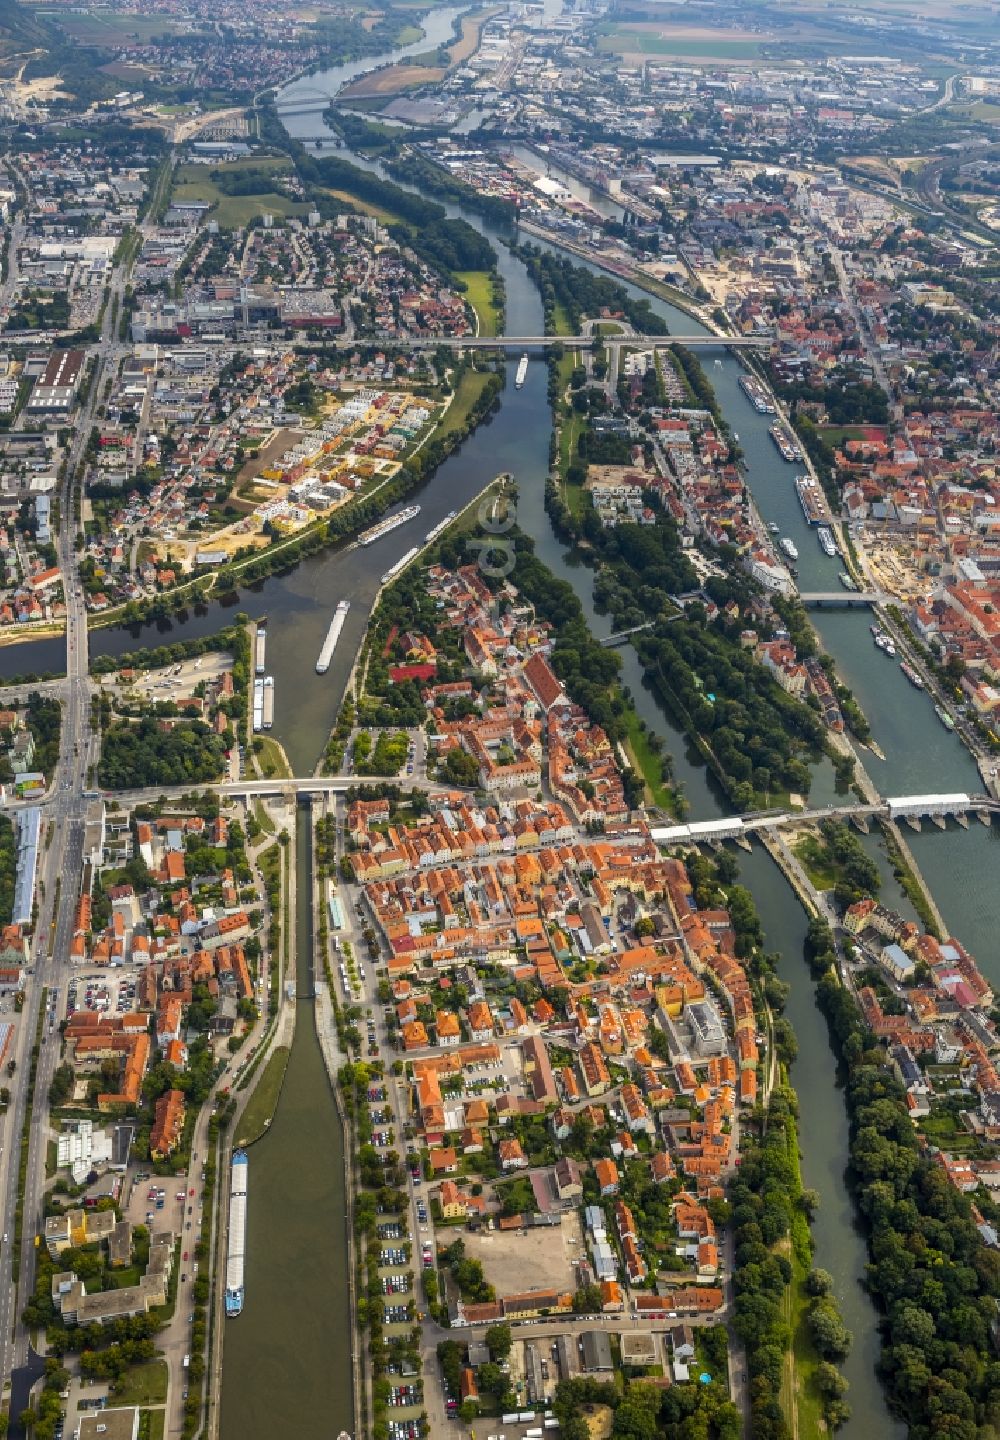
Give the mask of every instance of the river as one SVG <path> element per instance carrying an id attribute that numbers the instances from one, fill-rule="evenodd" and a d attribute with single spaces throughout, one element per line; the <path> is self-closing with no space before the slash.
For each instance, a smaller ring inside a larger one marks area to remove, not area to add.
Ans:
<path id="1" fill-rule="evenodd" d="M 288 1075 L 271 1132 L 252 1150 L 246 1309 L 239 1320 L 226 1326 L 222 1418 L 223 1440 L 265 1440 L 277 1417 L 292 1432 L 334 1434 L 351 1423 L 348 1322 L 343 1252 L 344 1174 L 340 1126 L 325 1075 L 307 999 L 302 998 Z M 518 518 L 546 565 L 572 585 L 596 634 L 608 634 L 611 622 L 594 612 L 591 571 L 569 563 L 542 508 L 551 421 L 544 364 L 532 363 L 522 391 L 512 388 L 512 360 L 501 407 L 422 488 L 420 518 L 364 551 L 342 548 L 307 560 L 289 575 L 272 578 L 227 606 L 216 601 L 165 626 L 93 632 L 93 654 L 119 654 L 134 645 L 215 632 L 237 608 L 268 619 L 268 668 L 276 678 L 275 730 L 298 774 L 312 770 L 333 719 L 383 571 L 447 512 L 460 506 L 500 471 L 511 470 L 519 485 Z M 831 1271 L 855 1346 L 847 1365 L 853 1418 L 843 1433 L 852 1440 L 903 1433 L 888 1415 L 873 1371 L 878 1342 L 874 1311 L 859 1283 L 866 1257 L 844 1184 L 848 1132 L 831 1052 L 801 956 L 806 919 L 781 874 L 761 851 L 742 859 L 742 872 L 757 901 L 770 949 L 780 951 L 800 1053 L 793 1075 L 800 1097 L 803 1178 L 822 1198 L 815 1226 L 816 1263 Z M 930 704 L 871 643 L 864 613 L 829 612 L 817 617 L 821 636 L 867 714 L 887 760 L 864 759 L 882 793 L 979 788 L 974 766 L 958 740 L 943 730 Z M 792 484 L 795 467 L 783 463 L 768 435 L 768 419 L 755 413 L 737 383 L 742 370 L 734 356 L 709 353 L 703 357 L 726 417 L 738 434 L 749 465 L 748 479 L 763 515 L 798 543 L 802 588 L 836 589 L 839 564 L 824 557 L 802 517 Z M 914 851 L 933 873 L 935 894 L 947 919 L 989 969 L 996 853 L 991 834 L 974 822 L 968 833 L 914 835 Z M 627 648 L 618 652 L 639 713 L 668 743 L 695 819 L 724 814 L 719 792 L 643 686 L 636 656 Z M 284 90 L 278 103 L 289 132 L 303 141 L 330 140 L 320 114 L 325 100 L 352 78 L 393 57 L 384 55 L 303 78 Z M 473 212 L 448 205 L 495 242 L 506 284 L 508 333 L 541 333 L 541 304 L 523 266 L 502 243 L 511 237 Z M 63 668 L 61 642 L 33 642 L 0 652 L 0 671 Z M 337 600 L 347 597 L 353 604 L 330 671 L 317 678 L 314 663 Z M 397 55 L 425 51 L 450 36 L 456 9 L 433 12 L 424 22 L 426 37 Z M 310 952 L 308 887 L 300 884 L 296 934 L 300 975 Z M 654 298 L 653 310 L 669 328 L 690 333 L 701 328 L 687 315 Z M 833 794 L 829 766 L 821 769 L 811 794 L 819 802 Z"/>
<path id="2" fill-rule="evenodd" d="M 806 918 L 779 870 L 763 852 L 755 852 L 740 864 L 757 900 L 770 949 L 782 952 L 782 975 L 793 984 L 788 1007 L 802 1054 L 794 1077 L 800 1096 L 803 1183 L 818 1190 L 823 1200 L 815 1224 L 816 1264 L 830 1270 L 855 1345 L 847 1365 L 853 1418 L 842 1433 L 855 1440 L 877 1433 L 890 1438 L 903 1432 L 888 1414 L 873 1368 L 878 1343 L 874 1310 L 860 1284 L 867 1258 L 864 1241 L 855 1224 L 843 1177 L 847 1160 L 847 1121 L 824 1023 L 813 1002 L 810 978 L 801 959 Z M 513 468 L 518 484 L 518 525 L 535 540 L 537 554 L 554 573 L 571 584 L 596 635 L 611 633 L 612 621 L 594 611 L 591 571 L 570 558 L 552 531 L 543 504 L 551 417 L 547 400 L 545 367 L 533 363 L 523 390 L 506 389 L 502 406 L 491 427 L 491 445 L 509 446 L 521 456 Z M 663 736 L 673 756 L 676 779 L 683 785 L 694 818 L 710 818 L 725 813 L 721 794 L 707 770 L 691 756 L 685 737 L 671 724 L 642 683 L 641 668 L 632 648 L 619 649 L 623 683 L 629 687 L 641 718 Z M 738 387 L 739 363 L 722 353 L 709 359 L 710 374 L 747 455 L 752 483 L 783 465 L 761 421 Z M 523 265 L 507 249 L 510 231 L 461 206 L 446 204 L 448 214 L 464 218 L 494 242 L 506 288 L 508 334 L 541 334 L 542 318 L 540 298 Z M 784 534 L 796 526 L 806 530 L 788 474 L 783 492 L 775 493 Z M 287 129 L 314 150 L 323 122 L 298 114 L 284 118 Z M 652 307 L 669 329 L 690 333 L 696 322 L 672 306 L 656 299 Z M 821 766 L 811 794 L 818 803 L 833 796 L 832 767 Z M 365 168 L 384 174 L 377 163 L 348 152 L 345 157 Z M 822 562 L 814 536 L 806 535 L 799 550 L 806 554 L 806 537 Z M 836 585 L 835 571 L 823 587 Z M 651 298 L 630 286 L 636 296 Z"/>

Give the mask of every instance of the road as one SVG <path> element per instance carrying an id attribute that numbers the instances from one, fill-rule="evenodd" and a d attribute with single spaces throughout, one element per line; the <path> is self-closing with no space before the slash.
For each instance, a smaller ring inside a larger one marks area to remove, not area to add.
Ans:
<path id="1" fill-rule="evenodd" d="M 16 690 L 36 689 L 59 695 L 63 705 L 59 753 L 52 784 L 42 810 L 46 828 L 39 859 L 39 904 L 32 969 L 27 980 L 22 1022 L 18 1027 L 15 1056 L 16 1066 L 0 1164 L 0 1225 L 9 1242 L 0 1246 L 0 1371 L 5 1378 L 28 1362 L 28 1336 L 19 1315 L 34 1283 L 35 1256 L 34 1239 L 40 1218 L 45 1176 L 48 1091 L 59 1056 L 57 1021 L 65 1014 L 68 954 L 83 871 L 88 772 L 97 763 L 99 738 L 90 725 L 91 690 L 86 608 L 76 562 L 77 512 L 85 449 L 98 412 L 105 376 L 116 369 L 126 348 L 117 338 L 117 324 L 130 266 L 128 261 L 113 268 L 99 341 L 92 347 L 90 384 L 77 416 L 58 495 L 59 517 L 56 546 L 66 600 L 66 679 Z M 48 991 L 31 1113 L 28 1122 L 28 1146 L 17 1291 L 13 1282 L 18 1144 L 26 1119 L 31 1054 L 39 1006 Z M 7 299 L 17 276 L 13 262 L 0 298 Z M 15 252 L 19 221 L 14 222 L 11 248 Z"/>
<path id="2" fill-rule="evenodd" d="M 893 392 L 878 349 L 873 340 L 870 331 L 858 305 L 853 285 L 846 271 L 843 253 L 831 239 L 830 246 L 830 253 L 843 297 L 857 328 L 861 343 L 879 386 L 893 404 Z"/>

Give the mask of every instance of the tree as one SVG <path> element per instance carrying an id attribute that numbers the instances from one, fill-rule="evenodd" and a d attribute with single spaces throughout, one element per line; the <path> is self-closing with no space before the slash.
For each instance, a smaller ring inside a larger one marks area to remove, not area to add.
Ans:
<path id="1" fill-rule="evenodd" d="M 814 1344 L 821 1358 L 830 1361 L 843 1359 L 851 1349 L 852 1337 L 830 1297 L 822 1297 L 814 1302 L 809 1312 L 808 1321 Z"/>
<path id="2" fill-rule="evenodd" d="M 485 1342 L 494 1360 L 500 1361 L 505 1359 L 509 1356 L 512 1346 L 512 1334 L 510 1325 L 504 1322 L 488 1327 L 485 1336 Z"/>
<path id="3" fill-rule="evenodd" d="M 828 1362 L 823 1361 L 818 1364 L 814 1373 L 816 1385 L 823 1398 L 838 1399 L 844 1395 L 848 1388 L 848 1381 L 836 1367 Z"/>
<path id="4" fill-rule="evenodd" d="M 829 1294 L 833 1288 L 833 1278 L 829 1271 L 815 1266 L 808 1274 L 805 1281 L 805 1287 L 809 1296 L 820 1297 Z"/>

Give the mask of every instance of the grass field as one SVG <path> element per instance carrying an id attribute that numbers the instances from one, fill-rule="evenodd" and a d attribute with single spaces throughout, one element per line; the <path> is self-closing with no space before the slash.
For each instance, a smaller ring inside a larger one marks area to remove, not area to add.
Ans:
<path id="1" fill-rule="evenodd" d="M 793 852 L 805 871 L 808 877 L 817 890 L 824 891 L 833 889 L 837 881 L 836 870 L 826 862 L 826 846 L 814 835 L 806 834 L 792 846 Z"/>
<path id="2" fill-rule="evenodd" d="M 143 1406 L 161 1404 L 166 1402 L 168 1376 L 167 1365 L 164 1360 L 153 1360 L 128 1368 L 123 1378 L 124 1387 L 122 1391 L 115 1394 L 115 1404 L 125 1406 Z"/>
<path id="3" fill-rule="evenodd" d="M 286 1046 L 278 1046 L 271 1054 L 257 1081 L 253 1092 L 238 1126 L 237 1145 L 245 1145 L 259 1138 L 268 1127 L 275 1113 L 291 1049 Z"/>
<path id="4" fill-rule="evenodd" d="M 291 773 L 284 751 L 278 742 L 266 735 L 259 735 L 254 737 L 254 746 L 258 740 L 262 742 L 260 749 L 255 751 L 262 776 L 269 779 L 274 778 L 287 778 Z"/>
<path id="5" fill-rule="evenodd" d="M 140 1410 L 138 1440 L 163 1440 L 165 1428 L 165 1411 L 161 1409 Z"/>
<path id="6" fill-rule="evenodd" d="M 762 41 L 757 38 L 724 32 L 717 34 L 709 30 L 692 32 L 691 27 L 666 27 L 638 24 L 607 24 L 599 27 L 602 33 L 598 45 L 599 50 L 607 53 L 730 59 L 756 59 L 762 54 Z"/>
<path id="7" fill-rule="evenodd" d="M 254 814 L 257 821 L 263 834 L 272 835 L 276 833 L 276 828 L 270 815 L 260 800 L 256 800 L 254 807 Z"/>
<path id="8" fill-rule="evenodd" d="M 884 427 L 872 426 L 823 426 L 818 428 L 818 432 L 827 443 L 834 447 L 843 445 L 847 441 L 853 439 L 866 439 L 872 441 L 877 441 L 886 439 L 887 432 Z"/>
<path id="9" fill-rule="evenodd" d="M 212 206 L 212 216 L 224 230 L 245 225 L 258 216 L 269 213 L 284 217 L 305 215 L 310 208 L 307 202 L 295 202 L 276 192 L 234 196 L 228 195 L 215 184 L 209 167 L 191 164 L 186 164 L 177 168 L 171 199 L 181 201 L 208 201 Z M 276 160 L 272 163 L 255 157 L 249 162 L 256 167 L 284 171 L 288 168 L 286 162 Z M 229 173 L 245 168 L 245 162 L 238 161 L 229 165 L 214 167 Z"/>
<path id="10" fill-rule="evenodd" d="M 816 1367 L 819 1361 L 808 1327 L 808 1309 L 811 1301 L 804 1285 L 806 1272 L 792 1250 L 789 1257 L 793 1265 L 793 1278 L 785 1293 L 785 1313 L 792 1335 L 792 1347 L 789 1365 L 785 1367 L 782 1390 L 782 1407 L 789 1415 L 793 1403 L 797 1413 L 797 1440 L 819 1440 L 829 1433 L 823 1419 L 822 1408 L 814 1381 Z"/>
<path id="11" fill-rule="evenodd" d="M 373 217 L 381 223 L 386 225 L 398 221 L 398 216 L 356 196 L 347 191 L 323 187 L 323 193 L 352 206 L 356 211 Z"/>
<path id="12" fill-rule="evenodd" d="M 553 317 L 554 333 L 558 335 L 571 334 L 571 329 L 570 320 L 568 315 L 563 306 L 557 302 L 554 307 Z"/>
<path id="13" fill-rule="evenodd" d="M 466 284 L 465 297 L 476 311 L 479 323 L 479 334 L 483 336 L 496 336 L 496 311 L 492 298 L 492 283 L 490 275 L 484 271 L 458 272 L 458 278 Z"/>
<path id="14" fill-rule="evenodd" d="M 454 398 L 443 418 L 440 428 L 435 432 L 438 436 L 443 437 L 462 428 L 467 421 L 473 407 L 488 382 L 488 373 L 474 370 L 466 370 L 462 375 Z"/>

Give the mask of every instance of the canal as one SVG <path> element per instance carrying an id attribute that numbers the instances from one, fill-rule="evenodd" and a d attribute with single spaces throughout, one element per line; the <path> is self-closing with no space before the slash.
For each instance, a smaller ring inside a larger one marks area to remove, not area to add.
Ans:
<path id="1" fill-rule="evenodd" d="M 299 859 L 295 906 L 296 1020 L 294 1041 L 274 1122 L 265 1135 L 250 1147 L 246 1279 L 246 1300 L 240 1319 L 225 1322 L 221 1399 L 221 1440 L 253 1440 L 286 1428 L 289 1434 L 323 1434 L 332 1440 L 341 1428 L 352 1429 L 351 1330 L 346 1303 L 348 1284 L 343 1132 L 317 1038 L 312 991 L 313 894 L 308 882 L 311 872 L 310 810 L 301 804 L 294 820 Z"/>
<path id="2" fill-rule="evenodd" d="M 299 993 L 295 1042 L 274 1125 L 251 1152 L 247 1302 L 242 1317 L 226 1326 L 222 1396 L 222 1440 L 266 1440 L 278 1422 L 292 1433 L 331 1435 L 351 1427 L 350 1336 L 345 1263 L 345 1160 L 339 1120 L 319 1049 L 306 985 L 312 934 L 305 816 L 295 820 L 301 854 L 295 928 Z M 593 609 L 591 572 L 571 562 L 551 530 L 542 503 L 551 423 L 545 365 L 532 363 L 524 389 L 514 391 L 511 360 L 502 406 L 420 490 L 421 516 L 369 548 L 330 550 L 226 603 L 214 602 L 162 624 L 92 632 L 93 654 L 120 654 L 130 648 L 215 632 L 238 610 L 268 619 L 268 668 L 276 679 L 275 729 L 297 774 L 313 769 L 332 723 L 383 572 L 448 511 L 459 508 L 502 470 L 517 477 L 519 526 L 534 537 L 539 557 L 577 592 L 595 634 L 609 634 L 611 622 Z M 822 1195 L 815 1226 L 816 1263 L 831 1271 L 855 1346 L 847 1365 L 853 1418 L 843 1433 L 855 1440 L 903 1433 L 888 1415 L 873 1371 L 878 1345 L 874 1312 L 860 1284 L 866 1257 L 846 1192 L 847 1128 L 833 1060 L 802 957 L 805 916 L 782 876 L 763 851 L 741 858 L 742 876 L 754 892 L 770 950 L 780 951 L 800 1053 L 793 1076 L 800 1098 L 803 1180 Z M 971 761 L 957 739 L 943 730 L 930 704 L 871 643 L 865 615 L 854 612 L 817 616 L 822 638 L 860 702 L 887 757 L 884 764 L 865 754 L 865 762 L 883 793 L 979 788 Z M 703 360 L 748 461 L 748 479 L 763 515 L 798 544 L 802 588 L 836 589 L 838 562 L 826 560 L 804 523 L 787 467 L 768 436 L 768 418 L 757 415 L 738 386 L 741 366 L 723 351 Z M 941 910 L 987 969 L 995 921 L 996 836 L 974 823 L 968 833 L 914 835 L 913 851 L 930 872 Z M 635 653 L 621 649 L 622 675 L 644 720 L 665 738 L 695 819 L 724 814 L 721 795 L 645 688 Z M 393 57 L 386 55 L 305 78 L 284 90 L 279 102 L 289 132 L 305 141 L 328 141 L 317 93 L 332 95 L 349 79 Z M 523 266 L 502 243 L 511 237 L 461 207 L 447 206 L 494 241 L 506 285 L 508 333 L 541 333 L 540 299 Z M 65 668 L 62 641 L 38 641 L 0 651 L 0 673 Z M 344 597 L 353 602 L 342 639 L 327 675 L 315 676 L 314 663 L 335 606 Z M 425 38 L 398 55 L 423 51 L 449 37 L 456 8 L 425 17 Z M 653 311 L 673 331 L 697 331 L 697 321 L 663 302 L 652 299 Z M 827 769 L 814 784 L 812 799 L 822 801 L 833 790 Z"/>

